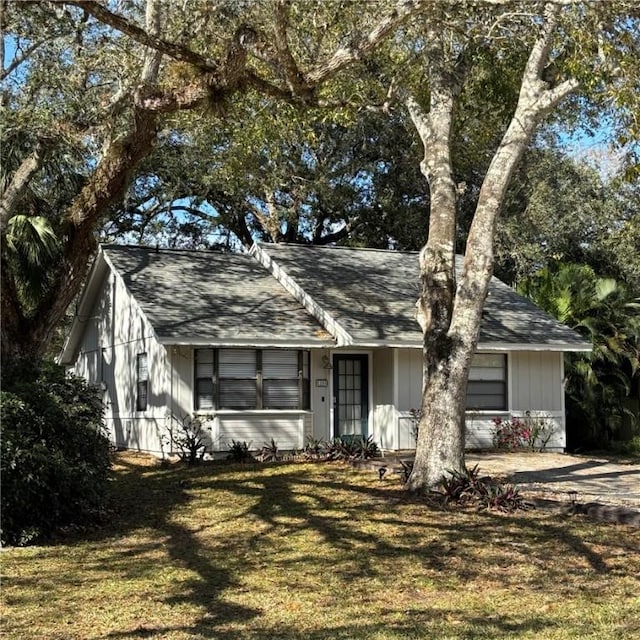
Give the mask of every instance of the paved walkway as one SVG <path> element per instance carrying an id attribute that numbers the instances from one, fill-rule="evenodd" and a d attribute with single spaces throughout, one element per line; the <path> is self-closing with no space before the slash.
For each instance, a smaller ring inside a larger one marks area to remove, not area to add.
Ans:
<path id="1" fill-rule="evenodd" d="M 567 502 L 571 500 L 568 492 L 577 492 L 576 500 L 581 504 L 595 502 L 611 505 L 640 508 L 640 464 L 613 463 L 597 457 L 550 453 L 515 452 L 511 453 L 485 452 L 487 453 L 467 453 L 466 458 L 467 467 L 478 464 L 482 474 L 502 476 L 507 482 L 517 484 L 524 495 Z"/>

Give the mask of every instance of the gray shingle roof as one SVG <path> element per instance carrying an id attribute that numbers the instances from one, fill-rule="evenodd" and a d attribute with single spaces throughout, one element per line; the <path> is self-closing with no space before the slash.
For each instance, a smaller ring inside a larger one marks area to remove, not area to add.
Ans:
<path id="1" fill-rule="evenodd" d="M 253 256 L 203 251 L 170 250 L 128 246 L 106 245 L 103 250 L 152 324 L 159 338 L 166 342 L 208 342 L 212 344 L 333 344 L 332 335 Z M 265 255 L 336 323 L 344 343 L 356 345 L 421 346 L 421 333 L 415 318 L 415 304 L 419 290 L 418 253 L 280 244 L 259 246 L 256 253 Z M 590 346 L 577 333 L 562 325 L 494 277 L 484 309 L 479 347 L 511 348 L 586 349 Z"/>
<path id="2" fill-rule="evenodd" d="M 331 337 L 321 326 L 272 276 L 269 272 L 250 256 L 209 251 L 170 250 L 128 246 L 104 245 L 102 251 L 115 268 L 153 326 L 158 336 L 165 341 L 209 341 L 213 344 L 220 343 L 325 344 L 333 343 Z"/>
<path id="3" fill-rule="evenodd" d="M 352 343 L 363 345 L 421 345 L 421 331 L 415 319 L 415 304 L 419 291 L 418 253 L 361 249 L 261 244 L 257 251 L 264 253 L 294 281 L 351 336 Z M 491 281 L 482 321 L 479 347 L 511 347 L 535 345 L 539 348 L 584 350 L 591 347 L 579 334 L 561 324 L 503 283 L 494 277 Z"/>

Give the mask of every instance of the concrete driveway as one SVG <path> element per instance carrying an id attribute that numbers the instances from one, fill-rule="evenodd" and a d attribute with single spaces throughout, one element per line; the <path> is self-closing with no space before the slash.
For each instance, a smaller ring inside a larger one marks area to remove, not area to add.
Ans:
<path id="1" fill-rule="evenodd" d="M 517 484 L 524 496 L 566 502 L 570 501 L 569 492 L 577 492 L 576 500 L 581 503 L 595 502 L 615 506 L 623 506 L 635 509 L 640 508 L 640 464 L 618 462 L 614 463 L 598 457 L 551 453 L 513 452 L 467 453 L 466 462 L 468 468 L 478 464 L 482 475 L 500 476 L 510 483 Z"/>

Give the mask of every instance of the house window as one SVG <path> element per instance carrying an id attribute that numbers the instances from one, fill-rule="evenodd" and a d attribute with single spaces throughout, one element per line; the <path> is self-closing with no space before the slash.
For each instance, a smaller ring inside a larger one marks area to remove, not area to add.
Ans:
<path id="1" fill-rule="evenodd" d="M 195 351 L 195 397 L 196 401 L 195 406 L 196 409 L 214 409 L 214 349 L 199 349 Z"/>
<path id="2" fill-rule="evenodd" d="M 467 410 L 505 410 L 507 406 L 507 367 L 506 354 L 476 354 L 473 358 L 469 374 L 467 393 Z"/>
<path id="3" fill-rule="evenodd" d="M 262 354 L 263 408 L 294 409 L 301 406 L 300 395 L 300 371 L 299 352 L 295 351 L 271 350 L 264 350 Z"/>
<path id="4" fill-rule="evenodd" d="M 222 408 L 243 409 L 253 409 L 258 408 L 257 400 L 258 396 L 257 389 L 258 351 L 246 349 L 219 349 L 218 354 L 218 374 L 219 378 L 218 389 L 218 406 Z"/>
<path id="5" fill-rule="evenodd" d="M 270 349 L 259 350 L 251 349 L 196 349 L 195 354 L 195 409 L 300 409 L 309 407 L 309 351 Z"/>
<path id="6" fill-rule="evenodd" d="M 147 409 L 148 401 L 148 368 L 147 353 L 139 353 L 137 357 L 136 378 L 137 382 L 136 409 L 139 411 L 143 411 Z"/>

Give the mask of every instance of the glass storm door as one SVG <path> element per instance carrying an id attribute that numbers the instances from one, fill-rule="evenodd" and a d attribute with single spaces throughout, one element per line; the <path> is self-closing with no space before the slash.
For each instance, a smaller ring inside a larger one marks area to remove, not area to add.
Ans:
<path id="1" fill-rule="evenodd" d="M 351 436 L 360 436 L 367 437 L 368 413 L 368 355 L 334 355 L 333 369 L 334 411 L 334 432 L 336 437 Z"/>

